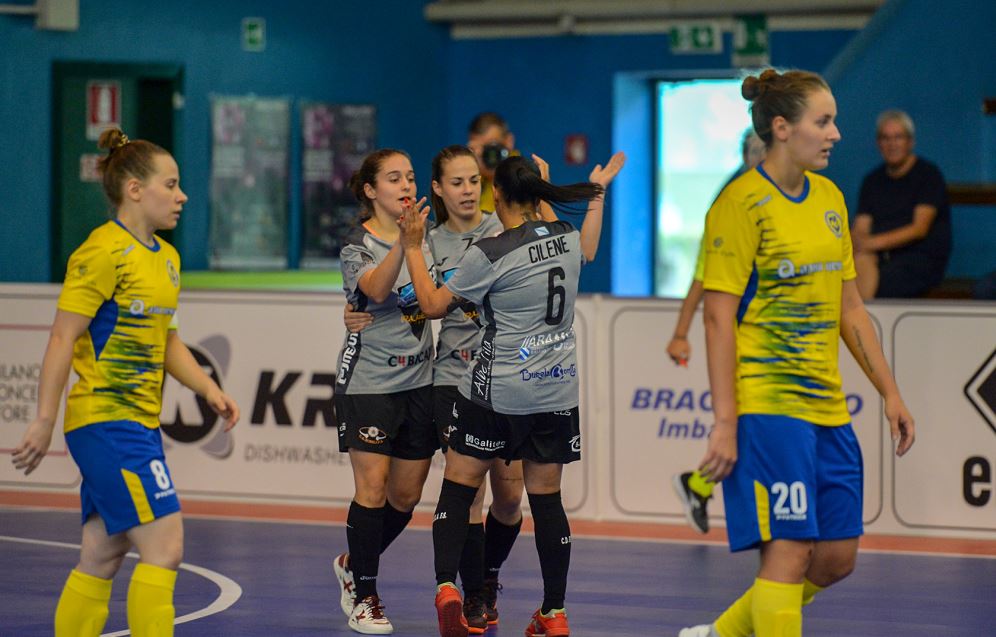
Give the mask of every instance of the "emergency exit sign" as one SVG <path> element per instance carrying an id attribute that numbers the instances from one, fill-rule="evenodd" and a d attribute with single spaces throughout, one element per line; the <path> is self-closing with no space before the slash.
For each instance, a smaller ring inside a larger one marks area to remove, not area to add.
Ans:
<path id="1" fill-rule="evenodd" d="M 266 26 L 265 19 L 260 17 L 247 17 L 242 20 L 241 26 L 242 44 L 243 50 L 251 52 L 261 52 L 265 50 L 266 42 Z"/>
<path id="2" fill-rule="evenodd" d="M 720 53 L 723 49 L 722 32 L 718 23 L 705 21 L 683 22 L 675 25 L 669 32 L 670 50 L 672 54 L 705 54 Z"/>

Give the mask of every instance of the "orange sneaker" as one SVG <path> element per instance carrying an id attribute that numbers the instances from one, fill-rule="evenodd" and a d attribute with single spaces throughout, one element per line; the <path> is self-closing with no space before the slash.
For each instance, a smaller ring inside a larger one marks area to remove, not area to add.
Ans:
<path id="1" fill-rule="evenodd" d="M 543 615 L 540 608 L 532 615 L 532 620 L 525 630 L 525 637 L 569 637 L 570 633 L 567 617 L 565 609 L 554 609 L 550 611 L 549 615 Z"/>
<path id="2" fill-rule="evenodd" d="M 445 583 L 438 587 L 435 603 L 438 618 L 440 637 L 467 637 L 469 632 L 467 621 L 463 613 L 463 603 L 460 593 L 452 583 Z"/>

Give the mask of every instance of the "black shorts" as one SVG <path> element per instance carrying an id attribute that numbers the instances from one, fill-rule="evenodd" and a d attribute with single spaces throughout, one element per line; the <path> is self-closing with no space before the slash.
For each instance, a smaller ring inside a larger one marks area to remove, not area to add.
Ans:
<path id="1" fill-rule="evenodd" d="M 501 458 L 507 461 L 524 459 L 536 462 L 567 464 L 581 459 L 581 439 L 578 406 L 566 410 L 520 415 L 512 415 L 496 413 L 467 399 L 458 392 L 454 406 L 457 416 L 453 423 L 448 441 L 451 448 L 461 454 L 485 460 Z"/>
<path id="2" fill-rule="evenodd" d="M 435 426 L 441 449 L 445 453 L 448 447 L 449 436 L 456 419 L 456 402 L 459 392 L 456 386 L 433 386 L 433 405 Z"/>
<path id="3" fill-rule="evenodd" d="M 350 448 L 408 460 L 420 460 L 430 458 L 439 447 L 432 416 L 432 386 L 425 387 L 388 394 L 336 394 L 334 399 L 338 424 L 339 450 L 346 453 Z"/>

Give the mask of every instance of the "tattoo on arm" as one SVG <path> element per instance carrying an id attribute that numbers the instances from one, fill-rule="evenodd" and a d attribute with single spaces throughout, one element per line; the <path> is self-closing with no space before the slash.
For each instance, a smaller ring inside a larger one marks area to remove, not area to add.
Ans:
<path id="1" fill-rule="evenodd" d="M 874 374 L 875 372 L 865 347 L 862 341 L 859 329 L 855 326 L 853 330 L 857 346 L 863 356 L 865 364 L 868 370 L 869 374 Z"/>

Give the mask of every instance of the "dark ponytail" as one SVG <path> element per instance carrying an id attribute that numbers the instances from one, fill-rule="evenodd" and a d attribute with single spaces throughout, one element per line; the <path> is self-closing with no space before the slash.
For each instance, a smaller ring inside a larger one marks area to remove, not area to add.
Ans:
<path id="1" fill-rule="evenodd" d="M 540 200 L 546 201 L 555 207 L 574 202 L 589 201 L 603 195 L 604 189 L 601 185 L 591 182 L 583 182 L 561 186 L 549 183 L 541 178 L 539 169 L 533 161 L 522 156 L 511 156 L 502 161 L 495 170 L 494 185 L 501 192 L 501 197 L 505 202 L 528 206 L 537 206 Z"/>
<path id="2" fill-rule="evenodd" d="M 446 164 L 456 158 L 465 156 L 477 162 L 476 155 L 468 147 L 461 145 L 450 145 L 439 151 L 432 161 L 432 181 L 441 184 Z M 449 214 L 441 197 L 433 189 L 431 193 L 431 206 L 435 216 L 435 226 L 440 226 L 448 220 Z"/>

